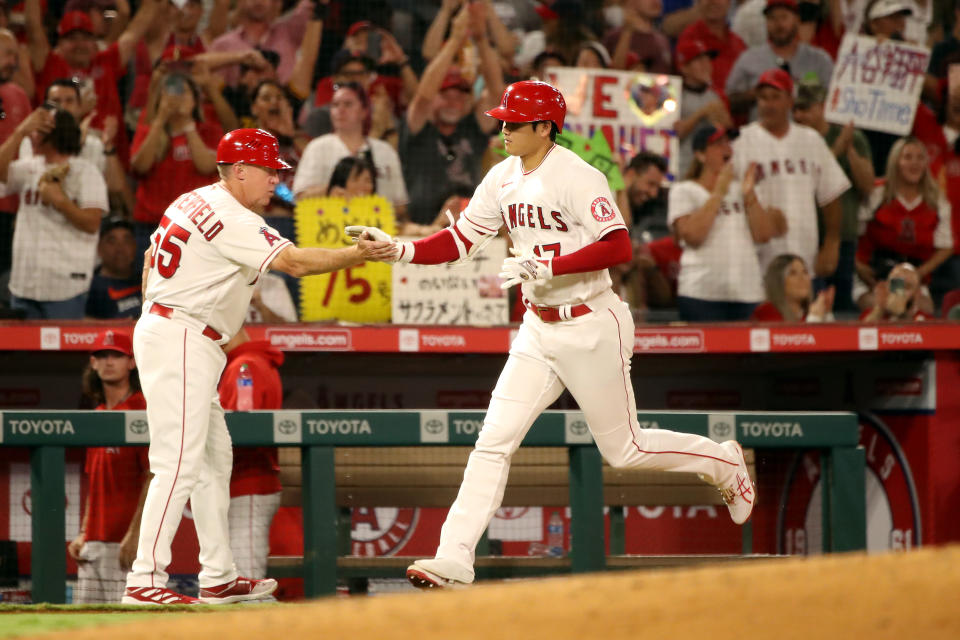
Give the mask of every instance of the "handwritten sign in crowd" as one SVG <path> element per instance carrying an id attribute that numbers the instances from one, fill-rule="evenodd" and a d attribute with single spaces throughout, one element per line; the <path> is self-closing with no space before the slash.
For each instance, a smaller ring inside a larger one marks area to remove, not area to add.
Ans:
<path id="1" fill-rule="evenodd" d="M 590 152 L 594 148 L 595 133 L 599 131 L 611 151 L 629 160 L 640 151 L 647 150 L 664 156 L 668 159 L 670 175 L 676 175 L 678 168 L 678 140 L 673 128 L 680 115 L 681 79 L 673 76 L 610 70 L 552 67 L 547 70 L 548 80 L 561 91 L 568 107 L 564 127 L 588 140 L 572 140 L 571 145 L 580 143 L 582 151 Z M 598 166 L 606 174 L 613 184 L 611 173 Z M 590 158 L 581 153 L 581 157 L 597 166 Z"/>
<path id="2" fill-rule="evenodd" d="M 370 262 L 332 273 L 305 277 L 300 282 L 300 319 L 305 322 L 332 320 L 373 323 L 390 321 L 391 305 L 391 268 L 390 264 Z M 298 246 L 305 247 L 341 248 L 352 245 L 353 241 L 343 232 L 346 225 L 376 226 L 393 236 L 396 232 L 394 210 L 390 202 L 381 196 L 374 195 L 346 200 L 342 198 L 310 198 L 299 201 L 295 213 L 295 224 Z"/>
<path id="3" fill-rule="evenodd" d="M 843 124 L 853 121 L 856 127 L 899 135 L 906 135 L 911 131 L 931 51 L 925 47 L 892 40 L 879 41 L 871 37 L 848 34 L 843 39 L 833 72 L 826 103 L 825 116 L 828 122 Z"/>
<path id="4" fill-rule="evenodd" d="M 506 239 L 496 237 L 470 261 L 459 265 L 429 265 L 397 264 L 393 266 L 392 305 L 393 322 L 399 324 L 448 325 L 464 325 L 485 326 L 507 324 L 509 315 L 507 293 L 500 289 L 499 271 L 507 252 Z"/>

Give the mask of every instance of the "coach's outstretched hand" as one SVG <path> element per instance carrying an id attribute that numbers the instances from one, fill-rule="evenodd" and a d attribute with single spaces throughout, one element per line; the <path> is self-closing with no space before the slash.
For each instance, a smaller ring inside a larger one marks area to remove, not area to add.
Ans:
<path id="1" fill-rule="evenodd" d="M 345 226 L 345 231 L 357 244 L 359 249 L 366 260 L 392 263 L 396 262 L 399 252 L 397 241 L 377 227 L 359 226 Z"/>

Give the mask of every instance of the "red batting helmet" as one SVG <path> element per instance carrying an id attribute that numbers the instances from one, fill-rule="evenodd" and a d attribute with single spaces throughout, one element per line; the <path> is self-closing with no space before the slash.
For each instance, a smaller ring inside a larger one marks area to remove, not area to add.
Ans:
<path id="1" fill-rule="evenodd" d="M 218 144 L 216 160 L 218 164 L 231 164 L 238 163 L 251 164 L 279 170 L 293 168 L 280 157 L 278 141 L 274 135 L 262 129 L 246 128 L 240 128 L 232 131 L 224 135 Z"/>
<path id="2" fill-rule="evenodd" d="M 520 81 L 509 85 L 504 92 L 501 101 L 500 106 L 485 112 L 489 116 L 507 122 L 525 122 L 552 121 L 562 131 L 566 110 L 566 104 L 560 92 L 549 84 L 539 81 Z"/>

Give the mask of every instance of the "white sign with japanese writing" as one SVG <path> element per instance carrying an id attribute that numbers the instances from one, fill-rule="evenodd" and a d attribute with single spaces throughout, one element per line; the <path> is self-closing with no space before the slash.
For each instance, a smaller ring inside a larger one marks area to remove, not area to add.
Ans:
<path id="1" fill-rule="evenodd" d="M 504 238 L 495 238 L 471 260 L 459 265 L 432 265 L 394 264 L 392 275 L 392 323 L 399 324 L 488 326 L 507 324 L 509 317 L 507 292 L 500 288 L 501 281 L 498 276 L 503 260 L 507 255 L 507 244 Z"/>
<path id="2" fill-rule="evenodd" d="M 595 130 L 601 130 L 612 151 L 628 160 L 640 151 L 647 150 L 665 156 L 668 160 L 670 177 L 675 176 L 678 169 L 678 141 L 674 128 L 680 114 L 681 78 L 673 76 L 602 69 L 552 67 L 547 70 L 549 81 L 560 90 L 567 105 L 565 127 L 587 138 L 591 138 Z"/>
<path id="3" fill-rule="evenodd" d="M 848 34 L 844 38 L 835 64 L 825 107 L 825 120 L 838 124 L 846 124 L 853 120 L 855 127 L 902 135 L 911 132 L 930 55 L 929 48 L 887 39 L 882 42 L 870 37 Z"/>

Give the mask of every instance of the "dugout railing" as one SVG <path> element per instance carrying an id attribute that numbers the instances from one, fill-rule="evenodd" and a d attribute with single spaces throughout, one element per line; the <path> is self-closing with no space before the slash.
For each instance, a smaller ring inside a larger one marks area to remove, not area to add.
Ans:
<path id="1" fill-rule="evenodd" d="M 461 446 L 474 444 L 476 432 L 457 429 L 457 425 L 483 420 L 483 412 L 426 410 L 420 411 L 268 411 L 228 413 L 227 421 L 235 446 L 293 446 L 301 448 L 304 545 L 302 572 L 306 596 L 330 595 L 336 591 L 340 527 L 335 485 L 335 447 Z M 639 413 L 640 424 L 703 435 L 721 441 L 735 437 L 746 449 L 819 449 L 823 456 L 823 552 L 863 550 L 866 545 L 865 454 L 859 446 L 856 414 L 840 412 L 814 413 L 720 413 L 663 411 Z M 65 451 L 66 447 L 145 445 L 149 439 L 145 412 L 49 411 L 5 411 L 0 414 L 0 446 L 30 448 L 32 514 L 32 589 L 34 602 L 63 603 L 66 597 L 65 514 Z M 557 411 L 541 414 L 523 442 L 524 446 L 567 447 L 569 454 L 569 498 L 573 544 L 570 554 L 571 572 L 600 571 L 606 567 L 602 459 L 579 412 Z M 744 529 L 744 551 L 749 551 L 750 527 Z"/>

